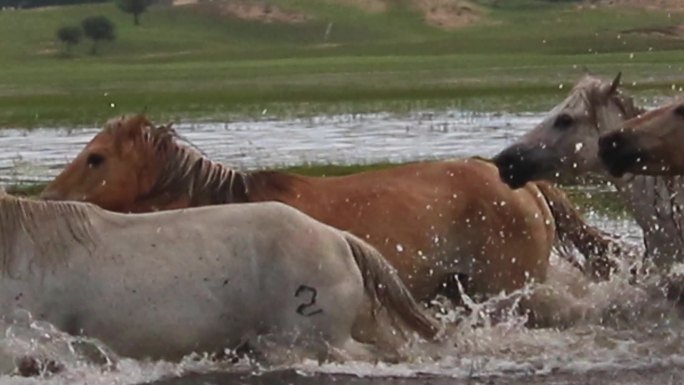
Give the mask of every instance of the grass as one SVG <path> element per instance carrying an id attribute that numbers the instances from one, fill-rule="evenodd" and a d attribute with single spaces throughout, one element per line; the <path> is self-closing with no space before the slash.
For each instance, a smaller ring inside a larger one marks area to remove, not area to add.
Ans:
<path id="1" fill-rule="evenodd" d="M 584 64 L 597 73 L 610 76 L 622 69 L 633 93 L 671 93 L 671 85 L 684 83 L 684 43 L 677 39 L 653 35 L 624 34 L 624 30 L 677 24 L 676 16 L 668 16 L 667 12 L 619 9 L 578 11 L 567 3 L 554 4 L 531 0 L 509 0 L 499 9 L 485 9 L 483 22 L 450 33 L 424 24 L 420 15 L 402 0 L 387 13 L 371 14 L 337 4 L 332 0 L 271 0 L 280 6 L 312 15 L 313 20 L 300 24 L 264 24 L 236 20 L 207 10 L 155 7 L 143 16 L 140 28 L 111 3 L 0 12 L 0 109 L 0 127 L 100 125 L 103 120 L 121 113 L 146 111 L 153 119 L 225 120 L 265 115 L 281 116 L 388 110 L 403 111 L 427 106 L 439 108 L 453 106 L 477 110 L 512 110 L 547 109 L 563 94 L 579 74 Z M 65 58 L 54 38 L 55 29 L 65 24 L 78 24 L 83 17 L 103 13 L 117 24 L 117 41 L 103 44 L 100 56 L 90 56 L 88 42 L 76 48 L 73 57 Z M 330 22 L 333 26 L 328 41 L 322 37 Z"/>

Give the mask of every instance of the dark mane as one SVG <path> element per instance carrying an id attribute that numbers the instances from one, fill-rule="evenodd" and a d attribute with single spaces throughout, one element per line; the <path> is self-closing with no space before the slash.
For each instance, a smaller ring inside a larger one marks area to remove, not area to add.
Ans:
<path id="1" fill-rule="evenodd" d="M 170 203 L 181 196 L 187 196 L 192 206 L 207 204 L 218 204 L 236 202 L 246 202 L 249 188 L 247 184 L 251 176 L 210 160 L 189 142 L 180 137 L 176 131 L 170 125 L 154 126 L 142 116 L 127 117 L 108 123 L 107 128 L 116 137 L 128 134 L 130 139 L 135 141 L 137 148 L 147 151 L 161 164 L 159 173 L 152 187 L 147 194 L 139 199 L 143 201 L 149 199 L 162 197 Z"/>

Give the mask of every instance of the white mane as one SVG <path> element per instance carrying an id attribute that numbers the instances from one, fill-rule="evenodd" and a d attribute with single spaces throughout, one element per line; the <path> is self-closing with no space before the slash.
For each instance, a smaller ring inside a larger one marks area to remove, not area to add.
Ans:
<path id="1" fill-rule="evenodd" d="M 26 254 L 23 250 L 18 249 L 18 242 L 30 242 L 35 247 L 30 264 L 46 268 L 62 262 L 69 257 L 69 248 L 75 244 L 90 250 L 96 243 L 95 232 L 91 223 L 90 219 L 97 210 L 86 204 L 62 202 L 44 202 L 12 197 L 6 194 L 0 196 L 0 273 L 11 275 L 15 260 Z"/>

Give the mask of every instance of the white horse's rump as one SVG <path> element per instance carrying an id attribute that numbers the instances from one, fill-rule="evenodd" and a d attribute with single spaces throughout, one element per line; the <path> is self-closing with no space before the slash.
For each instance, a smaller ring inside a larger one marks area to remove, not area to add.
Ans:
<path id="1" fill-rule="evenodd" d="M 351 338 L 352 325 L 362 330 L 361 335 L 383 335 L 372 330 L 386 327 L 367 314 L 367 309 L 382 304 L 390 315 L 424 336 L 432 337 L 438 331 L 433 321 L 425 316 L 386 261 L 372 248 L 358 239 L 319 222 L 286 205 L 275 203 L 228 205 L 136 215 L 124 215 L 108 212 L 87 204 L 39 202 L 7 197 L 0 200 L 0 260 L 3 276 L 0 280 L 0 315 L 22 308 L 68 332 L 98 338 L 118 353 L 126 356 L 177 359 L 191 352 L 217 352 L 247 343 L 254 347 L 295 348 L 299 356 L 323 359 L 370 358 L 367 346 Z"/>

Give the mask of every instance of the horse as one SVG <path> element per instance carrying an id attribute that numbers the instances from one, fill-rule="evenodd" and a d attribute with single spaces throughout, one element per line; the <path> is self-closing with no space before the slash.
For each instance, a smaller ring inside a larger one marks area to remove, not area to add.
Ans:
<path id="1" fill-rule="evenodd" d="M 423 311 L 386 260 L 363 240 L 317 221 L 291 207 L 277 202 L 215 206 L 130 215 L 110 212 L 88 203 L 39 201 L 5 195 L 0 200 L 0 314 L 5 316 L 19 310 L 28 311 L 37 319 L 50 322 L 65 333 L 87 336 L 103 342 L 117 354 L 128 357 L 175 360 L 193 352 L 211 354 L 249 346 L 270 362 L 286 356 L 284 352 L 296 352 L 294 357 L 324 360 L 373 359 L 399 354 L 391 349 L 418 335 L 433 342 L 442 326 Z"/>
<path id="2" fill-rule="evenodd" d="M 620 73 L 611 82 L 586 73 L 578 81 L 565 100 L 555 106 L 539 124 L 493 158 L 503 181 L 513 188 L 518 188 L 531 181 L 564 179 L 570 180 L 589 173 L 595 174 L 616 188 L 620 197 L 643 231 L 645 249 L 644 260 L 652 262 L 655 266 L 666 269 L 676 262 L 684 262 L 684 218 L 681 214 L 684 207 L 684 192 L 679 177 L 657 177 L 626 175 L 620 178 L 612 176 L 599 158 L 599 136 L 617 130 L 628 120 L 645 113 L 645 109 L 635 105 L 634 100 L 620 89 Z"/>
<path id="3" fill-rule="evenodd" d="M 684 158 L 679 147 L 684 141 L 684 103 L 680 100 L 676 100 L 625 122 L 623 126 L 618 130 L 602 135 L 599 140 L 599 155 L 605 166 L 612 175 L 619 178 L 628 173 L 640 175 L 663 176 L 675 176 L 684 175 Z"/>
<path id="4" fill-rule="evenodd" d="M 181 142 L 171 125 L 155 126 L 141 115 L 112 119 L 42 192 L 42 199 L 88 201 L 110 210 L 125 212 L 142 212 L 227 203 L 278 201 L 294 207 L 322 222 L 359 236 L 378 249 L 392 264 L 418 301 L 430 300 L 448 284 L 450 288 L 463 288 L 464 292 L 475 297 L 514 291 L 528 283 L 544 281 L 552 247 L 565 248 L 576 246 L 586 255 L 599 255 L 612 244 L 599 231 L 586 224 L 561 191 L 545 183 L 532 184 L 515 192 L 499 180 L 496 168 L 489 162 L 478 158 L 406 164 L 385 169 L 337 177 L 311 177 L 274 171 L 241 172 L 211 161 L 194 148 Z M 446 292 L 458 304 L 461 290 Z"/>

